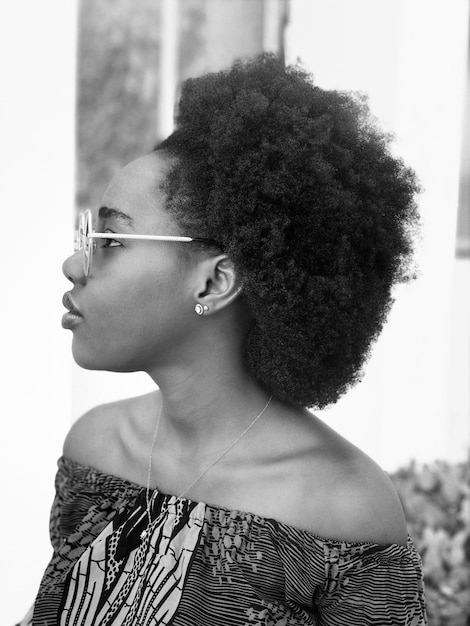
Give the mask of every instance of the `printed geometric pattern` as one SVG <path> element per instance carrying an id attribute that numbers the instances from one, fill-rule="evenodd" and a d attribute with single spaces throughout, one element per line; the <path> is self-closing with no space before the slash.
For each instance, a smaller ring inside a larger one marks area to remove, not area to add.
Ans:
<path id="1" fill-rule="evenodd" d="M 119 561 L 114 560 L 124 526 L 115 529 L 112 521 L 82 555 L 73 568 L 64 593 L 64 601 L 60 616 L 60 626 L 82 625 L 87 626 L 121 624 L 125 625 L 154 623 L 166 625 L 171 623 L 179 604 L 193 555 L 199 543 L 199 537 L 204 517 L 204 504 L 194 505 L 171 497 L 149 528 L 149 534 L 144 541 L 139 541 L 136 547 L 124 558 Z"/>
<path id="2" fill-rule="evenodd" d="M 140 486 L 61 457 L 56 482 L 56 494 L 51 515 L 51 539 L 55 551 L 44 575 L 34 606 L 33 619 L 25 618 L 20 626 L 75 625 L 149 626 L 159 624 L 178 626 L 370 626 L 426 626 L 421 561 L 410 538 L 406 546 L 343 542 L 322 538 L 271 519 L 162 494 L 154 490 L 151 501 L 152 522 L 146 540 L 140 541 L 140 533 L 148 524 L 145 506 L 145 490 Z"/>

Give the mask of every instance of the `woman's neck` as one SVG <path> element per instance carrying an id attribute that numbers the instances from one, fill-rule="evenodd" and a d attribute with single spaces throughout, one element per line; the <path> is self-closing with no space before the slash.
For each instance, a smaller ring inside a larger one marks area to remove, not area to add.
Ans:
<path id="1" fill-rule="evenodd" d="M 154 379 L 161 391 L 161 413 L 159 427 L 159 438 L 175 449 L 184 449 L 195 454 L 210 455 L 212 451 L 228 443 L 246 429 L 269 400 L 269 395 L 244 367 L 236 366 L 233 362 L 229 364 L 226 359 L 221 359 L 216 362 L 209 360 L 197 363 L 195 367 L 183 368 L 179 366 L 172 371 L 156 372 Z"/>

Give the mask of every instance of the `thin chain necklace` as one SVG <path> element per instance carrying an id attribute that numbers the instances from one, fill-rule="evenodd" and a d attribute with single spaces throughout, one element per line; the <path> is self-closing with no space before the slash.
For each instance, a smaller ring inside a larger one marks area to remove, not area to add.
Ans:
<path id="1" fill-rule="evenodd" d="M 268 401 L 261 411 L 237 438 L 200 473 L 195 480 L 190 483 L 179 495 L 178 498 L 182 498 L 197 482 L 202 479 L 204 475 L 226 455 L 258 421 L 267 409 L 271 401 L 273 396 L 271 395 Z M 150 485 L 152 465 L 152 459 L 162 412 L 162 408 L 161 406 L 154 430 L 150 454 L 149 458 L 146 493 L 146 505 L 148 521 L 148 526 L 149 528 L 152 521 L 151 516 L 151 509 L 150 505 L 151 499 L 149 495 L 150 491 Z M 141 540 L 144 540 L 147 536 L 149 532 L 148 528 L 143 530 L 140 536 Z"/>

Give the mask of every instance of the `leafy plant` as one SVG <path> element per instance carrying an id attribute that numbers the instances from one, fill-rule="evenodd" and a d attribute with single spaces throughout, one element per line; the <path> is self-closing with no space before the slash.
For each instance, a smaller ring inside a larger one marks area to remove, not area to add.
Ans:
<path id="1" fill-rule="evenodd" d="M 407 515 L 410 531 L 423 561 L 429 626 L 470 626 L 470 466 L 468 463 L 452 464 L 442 461 L 437 461 L 429 465 L 419 466 L 415 462 L 391 476 L 400 495 Z"/>

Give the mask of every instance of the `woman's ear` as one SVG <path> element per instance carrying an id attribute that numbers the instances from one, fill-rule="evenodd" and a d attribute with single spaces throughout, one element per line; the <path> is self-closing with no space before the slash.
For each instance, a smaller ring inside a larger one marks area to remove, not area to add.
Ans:
<path id="1" fill-rule="evenodd" d="M 197 273 L 197 283 L 194 293 L 196 312 L 206 315 L 219 311 L 226 307 L 230 304 L 240 295 L 241 287 L 237 279 L 235 269 L 233 263 L 226 254 L 222 254 L 215 257 L 208 258 L 202 261 L 199 265 Z"/>

